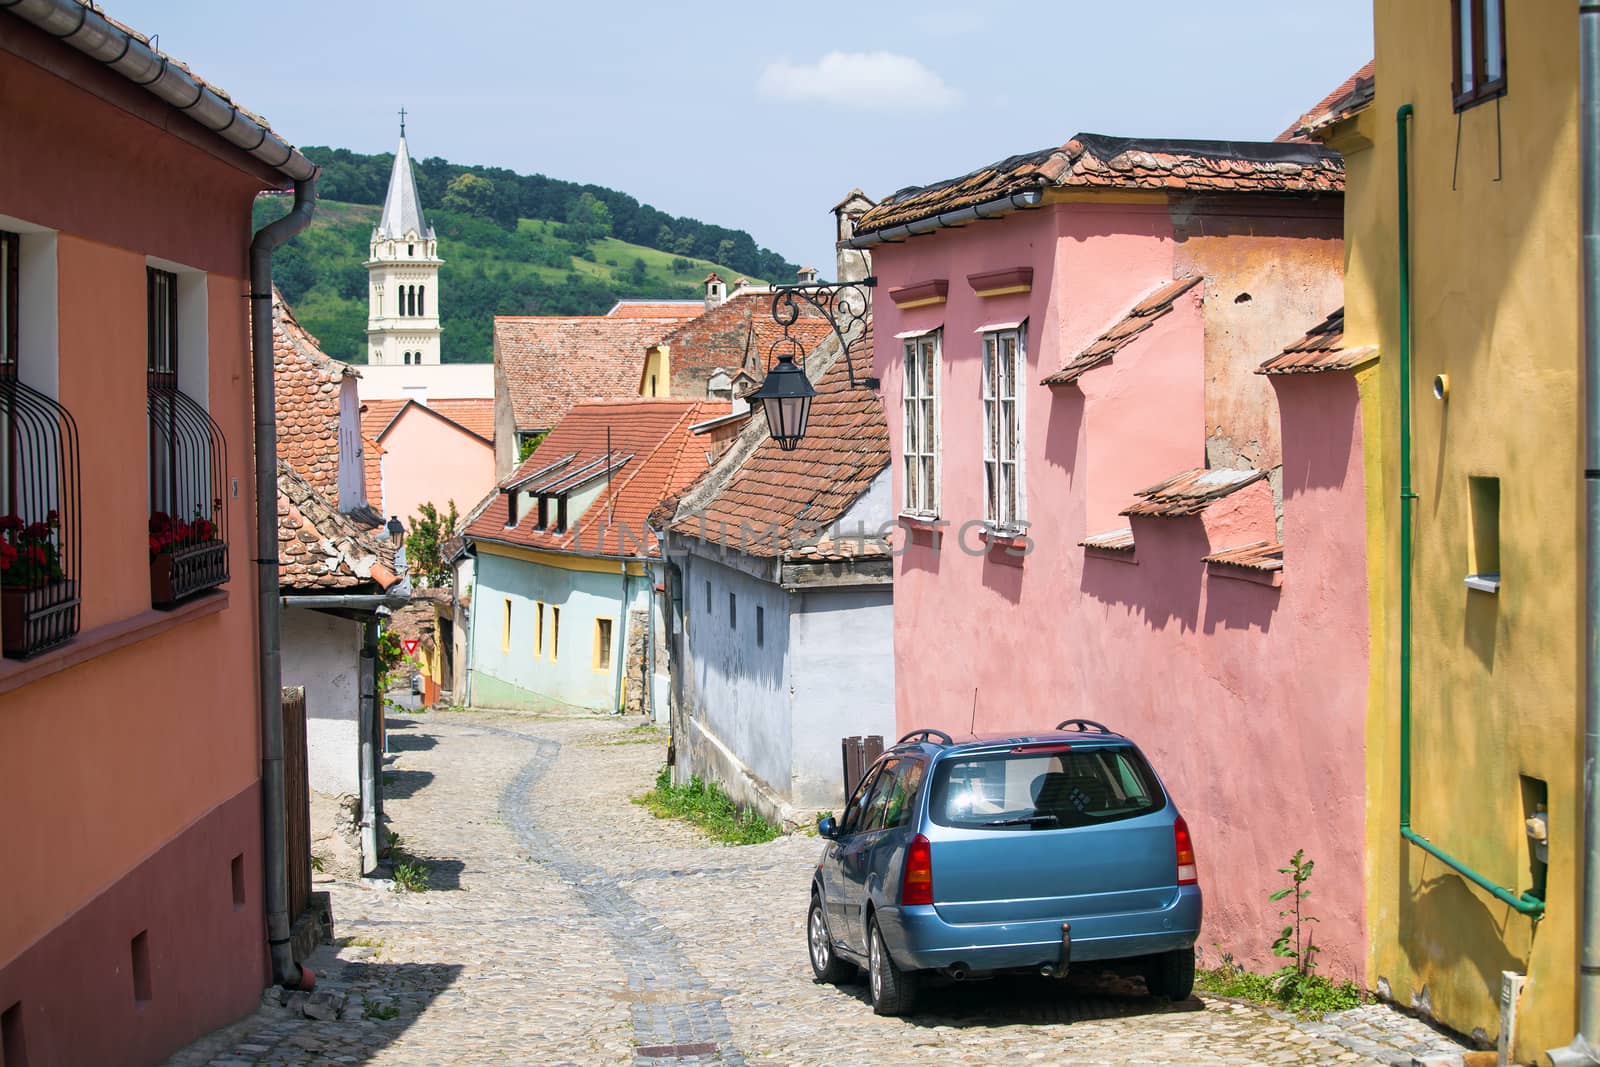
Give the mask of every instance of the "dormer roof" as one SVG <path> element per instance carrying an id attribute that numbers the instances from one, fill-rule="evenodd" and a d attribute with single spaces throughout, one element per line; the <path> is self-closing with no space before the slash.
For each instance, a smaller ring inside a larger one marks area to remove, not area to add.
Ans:
<path id="1" fill-rule="evenodd" d="M 377 237 L 390 240 L 430 239 L 434 237 L 433 230 L 426 224 L 421 207 L 406 139 L 402 134 L 398 145 L 380 220 L 375 233 Z"/>

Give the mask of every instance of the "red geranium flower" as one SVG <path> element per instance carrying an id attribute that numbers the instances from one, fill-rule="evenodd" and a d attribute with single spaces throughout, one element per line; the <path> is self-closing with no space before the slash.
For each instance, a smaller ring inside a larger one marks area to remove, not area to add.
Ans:
<path id="1" fill-rule="evenodd" d="M 0 532 L 13 533 L 20 531 L 25 527 L 22 519 L 15 515 L 7 515 L 0 518 Z"/>

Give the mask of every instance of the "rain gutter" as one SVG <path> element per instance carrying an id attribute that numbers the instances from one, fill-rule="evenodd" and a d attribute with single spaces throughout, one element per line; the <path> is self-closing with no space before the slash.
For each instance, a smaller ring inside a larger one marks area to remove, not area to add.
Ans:
<path id="1" fill-rule="evenodd" d="M 1444 851 L 1412 828 L 1411 812 L 1413 619 L 1413 534 L 1416 494 L 1412 485 L 1411 426 L 1412 371 L 1411 366 L 1411 289 L 1410 268 L 1408 123 L 1414 114 L 1413 104 L 1405 103 L 1396 110 L 1399 296 L 1400 546 L 1400 768 L 1399 835 L 1442 862 L 1521 914 L 1538 918 L 1544 914 L 1545 902 L 1530 893 L 1516 894 Z"/>
<path id="2" fill-rule="evenodd" d="M 940 229 L 961 227 L 975 221 L 1000 217 L 1020 209 L 1036 208 L 1042 203 L 1043 193 L 1042 189 L 1030 189 L 993 200 L 853 237 L 847 246 L 854 249 L 867 249 L 885 243 L 897 243 L 910 237 L 934 232 Z"/>
<path id="3" fill-rule="evenodd" d="M 1583 711 L 1584 744 L 1581 879 L 1581 930 L 1578 951 L 1578 1033 L 1567 1047 L 1547 1053 L 1555 1067 L 1577 1067 L 1600 1064 L 1600 0 L 1579 0 L 1580 83 L 1579 88 L 1582 302 L 1583 318 L 1584 421 L 1585 565 L 1586 593 L 1584 624 L 1585 685 Z"/>
<path id="4" fill-rule="evenodd" d="M 0 0 L 0 7 L 104 65 L 181 112 L 213 134 L 297 182 L 313 180 L 319 168 L 258 120 L 135 35 L 120 27 L 80 0 Z"/>

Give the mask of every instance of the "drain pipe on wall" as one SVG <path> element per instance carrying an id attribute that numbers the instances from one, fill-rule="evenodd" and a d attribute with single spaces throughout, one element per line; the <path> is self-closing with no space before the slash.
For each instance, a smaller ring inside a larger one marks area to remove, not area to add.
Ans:
<path id="1" fill-rule="evenodd" d="M 1411 427 L 1412 368 L 1411 363 L 1411 277 L 1409 217 L 1409 125 L 1415 108 L 1408 102 L 1396 110 L 1398 260 L 1400 467 L 1400 662 L 1399 666 L 1400 738 L 1399 831 L 1402 838 L 1436 858 L 1519 913 L 1539 919 L 1545 911 L 1545 902 L 1531 893 L 1516 894 L 1450 854 L 1413 829 L 1411 815 L 1413 607 L 1413 573 L 1414 514 L 1417 497 L 1412 484 Z"/>
<path id="2" fill-rule="evenodd" d="M 276 248 L 309 225 L 316 201 L 316 176 L 294 182 L 294 205 L 288 214 L 257 231 L 250 247 L 251 342 L 253 359 L 259 679 L 259 706 L 262 736 L 262 774 L 264 898 L 273 982 L 289 988 L 311 988 L 316 976 L 293 961 L 290 940 L 286 854 L 281 675 L 275 394 L 271 299 L 272 284 L 271 257 Z"/>
<path id="3" fill-rule="evenodd" d="M 1579 0 L 1580 84 L 1579 88 L 1581 239 L 1582 364 L 1584 381 L 1585 603 L 1584 630 L 1585 682 L 1583 717 L 1584 739 L 1581 881 L 1582 903 L 1577 983 L 1579 1032 L 1568 1047 L 1548 1052 L 1554 1067 L 1590 1067 L 1600 1063 L 1600 808 L 1600 629 L 1596 629 L 1600 618 L 1600 0 Z"/>

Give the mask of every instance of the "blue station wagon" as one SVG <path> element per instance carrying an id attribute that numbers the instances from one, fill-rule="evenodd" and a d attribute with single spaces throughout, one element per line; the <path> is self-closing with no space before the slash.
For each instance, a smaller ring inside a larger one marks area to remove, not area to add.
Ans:
<path id="1" fill-rule="evenodd" d="M 839 820 L 825 816 L 817 827 L 827 842 L 813 877 L 807 930 L 810 960 L 818 981 L 839 983 L 866 968 L 874 1011 L 891 1016 L 911 1011 L 921 979 L 931 974 L 958 981 L 1017 971 L 1059 978 L 1081 964 L 1142 974 L 1151 993 L 1177 1002 L 1190 996 L 1203 904 L 1187 825 L 1135 743 L 1091 720 L 1073 719 L 1037 735 L 977 738 L 959 743 L 939 730 L 917 730 L 903 737 L 865 773 Z"/>

